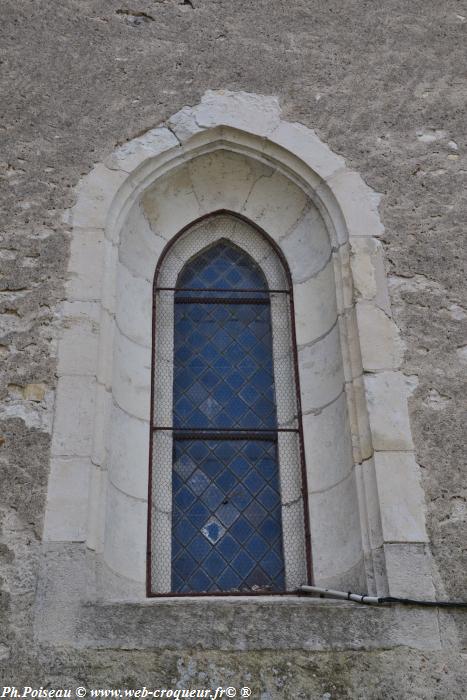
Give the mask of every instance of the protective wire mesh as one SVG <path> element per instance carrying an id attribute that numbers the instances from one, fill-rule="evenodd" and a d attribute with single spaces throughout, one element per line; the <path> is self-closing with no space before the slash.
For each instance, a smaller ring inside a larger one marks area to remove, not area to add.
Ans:
<path id="1" fill-rule="evenodd" d="M 300 585 L 306 577 L 300 454 L 289 301 L 287 290 L 270 292 L 262 271 L 243 251 L 218 236 L 216 241 L 201 254 L 191 258 L 178 276 L 176 289 L 157 289 L 155 301 L 156 324 L 154 414 L 151 573 L 153 593 L 194 593 L 265 591 L 277 592 Z M 187 254 L 197 247 L 186 234 L 177 245 Z M 271 249 L 264 250 L 265 241 L 260 238 L 262 258 L 271 258 Z M 276 255 L 269 263 L 279 265 Z"/>

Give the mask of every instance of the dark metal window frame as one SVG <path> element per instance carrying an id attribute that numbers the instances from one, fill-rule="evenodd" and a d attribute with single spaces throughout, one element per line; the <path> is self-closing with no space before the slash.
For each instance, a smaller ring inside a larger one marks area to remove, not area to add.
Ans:
<path id="1" fill-rule="evenodd" d="M 178 439 L 208 438 L 247 439 L 277 441 L 278 432 L 289 432 L 298 433 L 303 504 L 307 585 L 313 585 L 311 541 L 307 499 L 308 490 L 304 447 L 303 426 L 299 377 L 292 279 L 288 265 L 281 250 L 274 240 L 262 229 L 245 217 L 228 210 L 221 209 L 198 218 L 180 230 L 167 244 L 162 252 L 157 265 L 153 281 L 151 385 L 149 471 L 148 486 L 148 514 L 147 523 L 146 594 L 148 598 L 169 597 L 257 596 L 278 596 L 299 592 L 291 591 L 278 592 L 258 591 L 183 593 L 153 593 L 151 584 L 152 490 L 153 450 L 153 433 L 158 430 L 172 431 Z M 270 304 L 270 294 L 277 293 L 287 294 L 289 299 L 291 323 L 291 338 L 297 410 L 298 428 L 250 429 L 198 428 L 194 430 L 190 428 L 174 428 L 170 426 L 154 426 L 155 375 L 156 359 L 155 355 L 157 330 L 156 323 L 156 313 L 157 295 L 158 291 L 213 292 L 233 293 L 238 292 L 262 292 L 268 298 L 244 298 L 240 299 L 224 297 L 211 298 L 207 297 L 194 297 L 178 298 L 176 303 L 211 303 L 216 302 L 240 304 Z M 273 290 L 257 289 L 238 289 L 234 290 L 166 287 L 157 285 L 161 267 L 167 254 L 179 238 L 195 225 L 220 215 L 228 215 L 243 221 L 256 230 L 267 242 L 278 256 L 286 276 L 288 289 Z"/>

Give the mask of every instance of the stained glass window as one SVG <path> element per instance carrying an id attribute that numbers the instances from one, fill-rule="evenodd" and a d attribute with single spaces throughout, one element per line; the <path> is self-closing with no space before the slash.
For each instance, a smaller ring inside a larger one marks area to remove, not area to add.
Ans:
<path id="1" fill-rule="evenodd" d="M 189 261 L 180 274 L 175 295 L 174 328 L 173 451 L 172 498 L 172 592 L 177 593 L 199 593 L 260 591 L 277 592 L 285 590 L 284 564 L 277 450 L 277 426 L 269 291 L 262 271 L 248 255 L 226 240 L 221 240 Z"/>

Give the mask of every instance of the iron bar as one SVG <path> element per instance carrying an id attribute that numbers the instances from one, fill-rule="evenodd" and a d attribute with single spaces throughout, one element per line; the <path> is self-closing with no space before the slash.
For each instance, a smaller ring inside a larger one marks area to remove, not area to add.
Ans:
<path id="1" fill-rule="evenodd" d="M 212 288 L 200 288 L 178 287 L 155 287 L 153 292 L 164 291 L 175 291 L 197 292 L 195 291 L 204 292 L 241 293 L 262 293 L 266 294 L 279 293 L 290 294 L 290 290 L 286 289 L 266 289 L 244 288 L 234 289 Z"/>
<path id="2" fill-rule="evenodd" d="M 272 442 L 273 443 L 277 443 L 277 434 L 275 433 L 263 434 L 265 433 L 258 434 L 253 432 L 239 433 L 226 432 L 226 433 L 217 432 L 213 433 L 207 432 L 201 435 L 197 432 L 189 433 L 178 433 L 175 430 L 173 434 L 175 440 L 184 440 L 188 441 L 201 439 L 205 441 L 213 440 L 215 441 L 219 440 L 242 441 L 248 440 Z"/>
<path id="3" fill-rule="evenodd" d="M 261 433 L 266 433 L 289 432 L 298 433 L 300 428 L 265 428 L 261 429 L 249 428 L 237 428 L 225 427 L 219 428 L 211 427 L 202 428 L 165 426 L 153 426 L 151 430 L 168 431 L 177 431 L 182 432 L 189 431 L 193 433 L 206 432 L 238 432 Z"/>
<path id="4" fill-rule="evenodd" d="M 225 304 L 248 305 L 252 304 L 255 305 L 269 305 L 270 301 L 269 298 L 248 297 L 249 298 L 224 298 L 216 297 L 212 298 L 204 297 L 174 297 L 175 304 Z"/>

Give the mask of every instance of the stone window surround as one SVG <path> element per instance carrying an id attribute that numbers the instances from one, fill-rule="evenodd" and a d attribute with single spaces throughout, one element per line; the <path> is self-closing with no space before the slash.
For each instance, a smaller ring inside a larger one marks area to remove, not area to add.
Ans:
<path id="1" fill-rule="evenodd" d="M 180 273 L 186 263 L 204 249 L 225 237 L 224 224 L 229 227 L 228 240 L 246 253 L 262 270 L 270 290 L 289 289 L 290 275 L 264 233 L 257 230 L 244 220 L 226 213 L 214 213 L 191 225 L 171 242 L 168 250 L 162 254 L 154 282 L 156 286 L 175 287 Z M 277 437 L 278 461 L 282 507 L 282 519 L 286 590 L 293 591 L 308 579 L 304 521 L 303 496 L 306 490 L 302 483 L 302 467 L 298 434 L 279 433 Z M 153 437 L 154 443 L 152 471 L 151 550 L 153 560 L 150 593 L 168 593 L 171 589 L 171 574 L 172 434 L 163 432 Z M 274 372 L 278 427 L 283 428 L 298 427 L 298 417 L 293 346 L 295 335 L 289 321 L 289 301 L 285 295 L 271 293 L 270 298 Z M 165 291 L 155 303 L 155 332 L 153 358 L 153 418 L 156 425 L 166 426 L 172 424 L 172 410 L 174 293 Z"/>
<path id="2" fill-rule="evenodd" d="M 59 549 L 86 545 L 97 570 L 105 569 L 105 549 L 118 520 L 102 523 L 102 514 L 123 513 L 114 494 L 106 497 L 108 445 L 102 440 L 112 416 L 112 394 L 118 410 L 118 391 L 106 376 L 113 342 L 118 365 L 119 343 L 125 343 L 123 333 L 114 342 L 113 333 L 119 333 L 118 322 L 111 328 L 115 305 L 118 241 L 134 209 L 154 183 L 194 159 L 218 151 L 238 154 L 270 167 L 302 191 L 320 215 L 330 236 L 336 295 L 337 319 L 345 380 L 345 404 L 352 438 L 353 474 L 368 592 L 431 596 L 433 591 L 424 516 L 424 503 L 413 448 L 407 409 L 408 385 L 400 369 L 402 343 L 390 313 L 380 237 L 383 229 L 376 209 L 380 198 L 306 127 L 281 121 L 277 99 L 239 93 L 207 91 L 198 107 L 183 109 L 162 126 L 120 148 L 104 164 L 98 164 L 79 184 L 77 202 L 67 219 L 73 232 L 67 300 L 63 306 L 64 329 L 59 345 L 59 377 L 53 433 L 51 470 L 44 533 L 44 556 L 55 558 Z M 106 572 L 104 585 L 92 593 L 80 591 L 80 598 L 141 599 L 144 594 L 138 582 L 132 588 L 125 573 L 110 584 Z M 194 220 L 188 207 L 175 210 L 178 229 Z M 342 577 L 315 573 L 316 583 L 344 584 Z M 99 361 L 96 367 L 92 349 L 99 327 Z M 166 228 L 164 244 L 177 231 Z M 264 214 L 250 220 L 262 226 Z M 296 313 L 297 330 L 302 325 Z"/>

